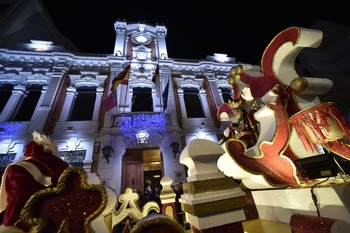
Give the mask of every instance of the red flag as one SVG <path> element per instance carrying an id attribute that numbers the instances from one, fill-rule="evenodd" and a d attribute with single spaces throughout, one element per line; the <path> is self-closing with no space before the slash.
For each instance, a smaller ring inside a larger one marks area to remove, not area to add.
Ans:
<path id="1" fill-rule="evenodd" d="M 115 107 L 116 107 L 116 97 L 114 92 L 111 92 L 108 96 L 104 101 L 103 103 L 104 105 L 105 111 L 108 112 Z"/>
<path id="2" fill-rule="evenodd" d="M 157 64 L 157 66 L 153 76 L 152 81 L 155 85 L 156 95 L 159 99 L 160 95 L 160 86 L 159 71 L 159 64 Z"/>
<path id="3" fill-rule="evenodd" d="M 110 87 L 110 91 L 114 92 L 115 93 L 117 88 L 119 84 L 127 84 L 127 79 L 129 78 L 130 68 L 131 64 L 130 64 L 121 72 L 120 72 L 118 76 L 113 79 L 111 89 Z"/>

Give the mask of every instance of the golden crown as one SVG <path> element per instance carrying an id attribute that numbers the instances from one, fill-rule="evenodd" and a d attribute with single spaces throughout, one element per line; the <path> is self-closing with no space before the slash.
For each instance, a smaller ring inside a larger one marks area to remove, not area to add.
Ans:
<path id="1" fill-rule="evenodd" d="M 231 110 L 232 109 L 239 108 L 241 105 L 241 100 L 232 100 L 234 101 L 228 100 L 228 104 Z"/>

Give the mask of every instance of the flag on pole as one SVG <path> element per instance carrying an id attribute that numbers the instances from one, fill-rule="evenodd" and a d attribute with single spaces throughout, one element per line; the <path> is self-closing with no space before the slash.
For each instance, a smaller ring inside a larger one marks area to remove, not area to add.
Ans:
<path id="1" fill-rule="evenodd" d="M 168 81 L 164 90 L 162 94 L 163 102 L 163 112 L 166 110 L 167 106 L 168 99 L 169 85 L 169 78 Z"/>
<path id="2" fill-rule="evenodd" d="M 155 85 L 156 96 L 159 98 L 160 96 L 160 85 L 159 70 L 159 64 L 157 64 L 157 66 L 153 76 L 152 81 Z"/>
<path id="3" fill-rule="evenodd" d="M 131 66 L 130 64 L 113 79 L 111 88 L 110 89 L 111 93 L 108 96 L 104 101 L 103 103 L 104 105 L 105 111 L 108 112 L 112 109 L 117 105 L 116 91 L 119 84 L 127 84 L 128 82 L 129 75 L 130 71 L 130 66 Z"/>
<path id="4" fill-rule="evenodd" d="M 117 88 L 119 84 L 127 84 L 127 82 L 125 81 L 127 81 L 129 77 L 130 69 L 131 64 L 130 64 L 121 72 L 120 72 L 118 76 L 113 79 L 112 84 L 110 91 L 114 92 L 115 93 Z"/>
<path id="5" fill-rule="evenodd" d="M 108 112 L 115 107 L 116 107 L 116 93 L 113 92 L 112 91 L 104 101 L 104 107 L 106 112 Z"/>
<path id="6" fill-rule="evenodd" d="M 153 76 L 152 81 L 155 85 L 156 83 L 156 79 L 158 78 L 159 74 L 159 64 L 157 64 L 157 66 Z"/>

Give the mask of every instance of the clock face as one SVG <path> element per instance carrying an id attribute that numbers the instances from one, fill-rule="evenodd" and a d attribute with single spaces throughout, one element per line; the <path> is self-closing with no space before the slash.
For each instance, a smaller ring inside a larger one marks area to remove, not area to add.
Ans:
<path id="1" fill-rule="evenodd" d="M 141 60 L 146 60 L 147 56 L 146 52 L 142 51 L 143 52 L 139 52 L 137 55 L 138 59 Z"/>
<path id="2" fill-rule="evenodd" d="M 135 37 L 135 40 L 140 43 L 144 43 L 148 41 L 148 38 L 146 36 L 142 35 L 139 35 Z"/>
<path id="3" fill-rule="evenodd" d="M 147 44 L 149 43 L 151 38 L 150 37 L 148 34 L 142 33 L 135 33 L 134 35 L 133 33 L 132 39 L 135 43 L 142 44 Z"/>

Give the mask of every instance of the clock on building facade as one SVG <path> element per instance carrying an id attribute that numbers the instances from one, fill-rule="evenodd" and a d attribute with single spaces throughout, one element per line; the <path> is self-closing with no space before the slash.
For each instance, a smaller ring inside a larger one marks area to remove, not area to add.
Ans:
<path id="1" fill-rule="evenodd" d="M 132 39 L 135 43 L 140 44 L 148 44 L 151 40 L 151 38 L 148 34 L 144 33 L 136 33 L 132 35 Z"/>

